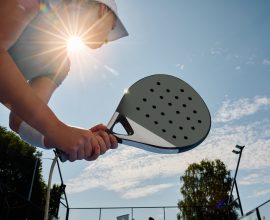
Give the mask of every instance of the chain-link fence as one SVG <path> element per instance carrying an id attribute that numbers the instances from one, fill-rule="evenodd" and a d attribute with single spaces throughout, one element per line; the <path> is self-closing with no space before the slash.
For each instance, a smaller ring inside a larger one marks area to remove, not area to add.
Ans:
<path id="1" fill-rule="evenodd" d="M 267 201 L 258 207 L 247 213 L 247 214 L 240 218 L 240 220 L 270 220 L 270 200 Z"/>
<path id="2" fill-rule="evenodd" d="M 67 214 L 68 212 L 68 219 L 92 220 L 115 220 L 119 219 L 128 220 L 148 220 L 150 216 L 155 220 L 177 220 L 177 213 L 179 213 L 179 210 L 177 206 L 150 207 L 114 207 L 92 208 L 70 208 L 68 209 L 62 204 L 59 210 L 59 220 L 66 220 Z M 123 218 L 119 217 L 123 216 Z"/>

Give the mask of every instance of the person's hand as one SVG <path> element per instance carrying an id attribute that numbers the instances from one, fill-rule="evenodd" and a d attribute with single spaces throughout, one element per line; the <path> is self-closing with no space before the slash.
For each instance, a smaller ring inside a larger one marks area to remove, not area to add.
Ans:
<path id="1" fill-rule="evenodd" d="M 68 159 L 72 162 L 76 160 L 80 160 L 84 159 L 89 161 L 97 159 L 101 155 L 105 153 L 108 149 L 117 147 L 117 140 L 113 135 L 109 135 L 106 131 L 106 127 L 102 125 L 98 125 L 89 130 L 63 125 L 63 127 L 57 129 L 52 135 L 46 136 L 44 141 L 46 146 L 52 146 L 66 153 L 69 157 Z"/>
<path id="2" fill-rule="evenodd" d="M 98 156 L 104 154 L 107 150 L 112 149 L 116 149 L 118 145 L 118 143 L 116 138 L 114 135 L 110 134 L 106 131 L 109 129 L 105 126 L 101 124 L 99 124 L 90 129 L 93 133 L 97 139 L 100 147 L 100 151 L 99 152 L 95 152 L 92 156 L 85 159 L 88 160 L 93 160 L 97 159 Z"/>

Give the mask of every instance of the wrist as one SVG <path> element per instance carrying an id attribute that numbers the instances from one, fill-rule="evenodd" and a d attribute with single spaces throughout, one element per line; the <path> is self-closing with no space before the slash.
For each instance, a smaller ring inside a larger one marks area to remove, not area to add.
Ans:
<path id="1" fill-rule="evenodd" d="M 44 145 L 48 148 L 57 148 L 60 142 L 61 142 L 61 137 L 64 136 L 60 134 L 65 133 L 66 130 L 68 126 L 62 122 L 58 120 L 57 122 L 52 123 L 50 127 L 47 128 L 46 133 L 44 133 Z"/>

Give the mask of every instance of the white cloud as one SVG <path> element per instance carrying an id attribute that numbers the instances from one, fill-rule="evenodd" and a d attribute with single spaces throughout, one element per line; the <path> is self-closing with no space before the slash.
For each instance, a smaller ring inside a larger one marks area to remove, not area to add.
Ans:
<path id="1" fill-rule="evenodd" d="M 268 59 L 263 59 L 262 64 L 265 65 L 270 65 L 270 60 Z"/>
<path id="2" fill-rule="evenodd" d="M 254 61 L 250 60 L 246 61 L 246 64 L 249 65 L 254 65 L 256 63 Z"/>
<path id="3" fill-rule="evenodd" d="M 270 176 L 268 172 L 262 172 L 259 170 L 255 170 L 255 173 L 252 173 L 238 180 L 238 183 L 241 185 L 246 185 L 263 184 L 270 184 Z"/>
<path id="4" fill-rule="evenodd" d="M 179 70 L 183 70 L 185 66 L 183 65 L 185 64 L 179 64 L 175 65 L 179 68 L 181 69 Z"/>
<path id="5" fill-rule="evenodd" d="M 134 188 L 133 190 L 127 191 L 127 192 L 123 194 L 123 198 L 130 199 L 132 199 L 142 197 L 148 196 L 155 193 L 167 188 L 169 188 L 173 186 L 173 184 L 161 184 L 157 185 L 146 185 L 148 186 Z"/>
<path id="6" fill-rule="evenodd" d="M 254 191 L 252 195 L 248 196 L 250 198 L 259 197 L 264 196 L 270 194 L 270 189 L 265 189 L 267 190 L 258 190 Z"/>
<path id="7" fill-rule="evenodd" d="M 210 54 L 215 56 L 216 55 L 220 55 L 227 54 L 228 50 L 221 47 L 214 47 L 210 49 Z"/>
<path id="8" fill-rule="evenodd" d="M 234 170 L 237 162 L 238 156 L 231 152 L 235 145 L 237 144 L 246 146 L 243 152 L 240 169 L 261 169 L 270 167 L 270 124 L 268 120 L 264 120 L 259 122 L 255 122 L 247 125 L 228 125 L 218 128 L 213 128 L 208 138 L 198 147 L 190 151 L 181 154 L 173 155 L 163 155 L 146 152 L 132 147 L 120 146 L 119 149 L 110 152 L 91 164 L 82 171 L 80 175 L 67 181 L 67 191 L 70 193 L 80 192 L 95 188 L 100 188 L 118 193 L 124 198 L 134 198 L 143 197 L 166 189 L 173 186 L 169 182 L 161 183 L 161 181 L 165 181 L 170 177 L 178 176 L 182 175 L 188 165 L 195 162 L 199 162 L 203 159 L 221 159 L 227 165 L 229 170 Z M 158 178 L 159 184 L 153 184 Z M 242 181 L 243 185 L 248 179 L 243 179 Z"/>
<path id="9" fill-rule="evenodd" d="M 255 113 L 264 107 L 269 107 L 270 105 L 270 98 L 266 97 L 256 97 L 252 99 L 247 98 L 243 98 L 236 101 L 233 101 L 227 100 L 223 102 L 221 108 L 220 108 L 215 116 L 214 121 L 217 122 L 228 122 L 233 120 L 237 120 L 245 116 L 251 115 Z"/>
<path id="10" fill-rule="evenodd" d="M 242 68 L 240 66 L 236 66 L 235 69 L 236 70 L 240 70 Z"/>

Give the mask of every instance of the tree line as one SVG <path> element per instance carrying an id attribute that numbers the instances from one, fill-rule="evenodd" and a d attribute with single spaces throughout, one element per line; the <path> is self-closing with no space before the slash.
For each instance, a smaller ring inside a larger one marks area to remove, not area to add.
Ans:
<path id="1" fill-rule="evenodd" d="M 41 159 L 42 155 L 36 148 L 24 142 L 14 133 L 0 126 L 0 219 L 16 220 L 19 219 L 26 219 L 30 220 L 43 219 L 47 187 L 42 175 L 42 163 Z M 63 187 L 59 185 L 53 185 L 51 190 L 50 211 L 50 215 L 57 217 L 58 209 Z M 33 172 L 36 167 L 35 177 L 33 183 L 32 182 Z M 30 189 L 31 185 L 34 186 Z"/>

